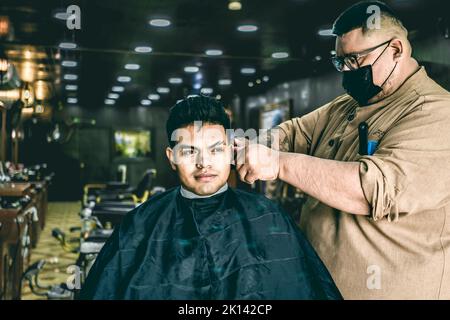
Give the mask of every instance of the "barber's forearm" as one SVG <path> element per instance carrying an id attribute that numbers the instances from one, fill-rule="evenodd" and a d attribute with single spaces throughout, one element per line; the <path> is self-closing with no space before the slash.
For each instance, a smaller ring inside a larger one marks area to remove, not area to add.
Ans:
<path id="1" fill-rule="evenodd" d="M 355 162 L 347 162 L 323 159 L 302 154 L 280 152 L 280 167 L 279 178 L 284 181 L 300 189 L 307 194 L 332 207 L 349 213 L 361 215 L 368 215 L 370 210 L 366 199 L 365 199 L 361 185 L 359 173 L 359 163 Z"/>

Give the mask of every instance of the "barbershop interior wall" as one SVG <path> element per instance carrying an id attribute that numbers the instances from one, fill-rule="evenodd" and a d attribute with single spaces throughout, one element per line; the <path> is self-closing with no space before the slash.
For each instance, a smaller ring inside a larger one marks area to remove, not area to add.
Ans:
<path id="1" fill-rule="evenodd" d="M 159 107 L 101 108 L 91 109 L 72 106 L 65 108 L 59 116 L 67 120 L 77 117 L 83 122 L 95 121 L 95 125 L 84 124 L 77 126 L 68 142 L 63 144 L 55 143 L 47 144 L 43 143 L 38 145 L 32 142 L 23 146 L 23 150 L 29 150 L 23 155 L 26 159 L 25 163 L 32 163 L 47 162 L 52 170 L 56 172 L 50 195 L 53 200 L 76 200 L 80 197 L 83 185 L 87 183 L 101 183 L 115 180 L 118 164 L 127 164 L 127 179 L 132 186 L 137 184 L 146 169 L 153 168 L 157 169 L 157 176 L 154 184 L 169 187 L 176 185 L 177 181 L 175 176 L 166 159 L 165 150 L 167 143 L 165 132 L 165 125 L 168 115 L 168 108 Z M 152 154 L 150 158 L 140 159 L 119 160 L 113 156 L 113 129 L 150 129 L 152 137 Z M 41 141 L 45 140 L 44 134 L 39 135 L 35 134 L 35 140 Z"/>
<path id="2" fill-rule="evenodd" d="M 246 127 L 249 127 L 250 120 L 253 116 L 253 113 L 266 104 L 280 102 L 290 99 L 293 101 L 293 116 L 296 117 L 304 115 L 322 106 L 332 100 L 336 97 L 344 93 L 341 84 L 341 74 L 332 69 L 327 73 L 284 83 L 277 85 L 264 94 L 246 97 L 244 110 L 246 122 Z M 426 70 L 430 77 L 446 89 L 450 91 L 450 40 L 442 37 L 431 37 L 431 38 L 417 42 L 412 41 L 413 51 L 413 55 Z"/>

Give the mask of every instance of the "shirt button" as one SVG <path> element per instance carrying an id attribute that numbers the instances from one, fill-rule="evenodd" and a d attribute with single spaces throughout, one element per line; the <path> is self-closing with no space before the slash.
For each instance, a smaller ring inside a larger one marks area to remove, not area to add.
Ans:
<path id="1" fill-rule="evenodd" d="M 355 115 L 354 114 L 350 114 L 347 119 L 349 122 L 353 121 L 355 117 Z"/>
<path id="2" fill-rule="evenodd" d="M 331 148 L 333 146 L 335 141 L 332 139 L 330 140 L 329 140 L 328 144 Z"/>

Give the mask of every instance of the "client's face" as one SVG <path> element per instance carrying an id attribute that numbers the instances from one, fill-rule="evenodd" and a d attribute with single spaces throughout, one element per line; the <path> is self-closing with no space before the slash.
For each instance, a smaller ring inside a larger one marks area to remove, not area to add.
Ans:
<path id="1" fill-rule="evenodd" d="M 176 171 L 184 188 L 198 195 L 204 196 L 212 194 L 218 191 L 226 182 L 230 173 L 231 155 L 231 146 L 227 141 L 226 133 L 223 126 L 214 124 L 203 124 L 203 126 L 197 126 L 191 125 L 187 127 L 178 129 L 174 134 L 174 138 L 178 142 L 173 149 L 167 148 L 167 155 L 171 163 L 172 168 Z"/>

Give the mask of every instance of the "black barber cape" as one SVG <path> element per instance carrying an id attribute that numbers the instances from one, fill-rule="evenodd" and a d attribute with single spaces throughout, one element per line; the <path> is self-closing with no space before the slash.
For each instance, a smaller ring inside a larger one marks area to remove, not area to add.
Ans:
<path id="1" fill-rule="evenodd" d="M 311 246 L 288 215 L 281 210 L 278 205 L 263 196 L 229 188 L 223 193 L 207 198 L 189 199 L 182 197 L 179 187 L 154 197 L 129 213 L 105 245 L 93 265 L 80 294 L 80 299 L 174 299 L 178 300 L 207 299 L 342 299 L 340 294 L 327 270 Z"/>

